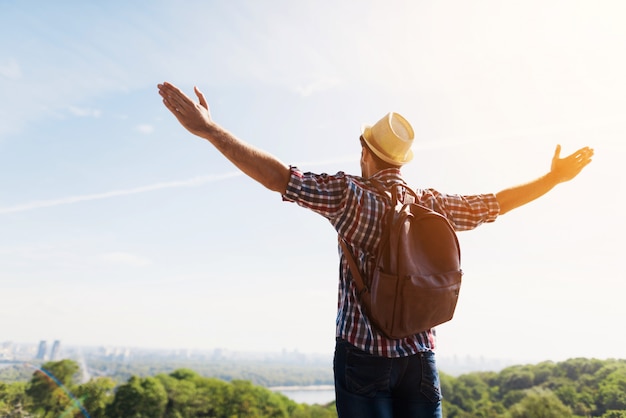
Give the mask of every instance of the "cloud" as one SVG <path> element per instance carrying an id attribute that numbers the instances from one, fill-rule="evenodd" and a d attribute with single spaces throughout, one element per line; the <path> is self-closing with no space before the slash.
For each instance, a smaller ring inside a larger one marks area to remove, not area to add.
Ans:
<path id="1" fill-rule="evenodd" d="M 113 252 L 100 255 L 99 258 L 107 263 L 127 265 L 139 267 L 150 265 L 151 261 L 143 257 L 135 255 L 130 253 L 120 252 Z"/>
<path id="2" fill-rule="evenodd" d="M 326 79 L 321 79 L 303 86 L 298 86 L 294 89 L 303 97 L 308 97 L 315 93 L 326 90 L 328 90 L 340 84 L 340 80 L 336 78 L 324 78 Z"/>
<path id="3" fill-rule="evenodd" d="M 18 63 L 15 59 L 10 59 L 5 63 L 0 63 L 0 76 L 5 77 L 11 79 L 18 79 L 22 77 L 21 69 Z"/>
<path id="4" fill-rule="evenodd" d="M 71 114 L 78 117 L 90 117 L 99 118 L 101 115 L 101 111 L 97 109 L 86 108 L 82 108 L 74 106 L 69 106 L 68 108 Z"/>
<path id="5" fill-rule="evenodd" d="M 142 134 L 151 134 L 154 130 L 154 126 L 147 124 L 139 124 L 141 125 L 137 125 L 135 128 L 136 131 Z"/>

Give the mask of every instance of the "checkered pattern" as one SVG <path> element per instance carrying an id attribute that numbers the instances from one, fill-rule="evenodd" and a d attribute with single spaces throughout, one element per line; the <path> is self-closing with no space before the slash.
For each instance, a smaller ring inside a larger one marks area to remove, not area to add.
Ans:
<path id="1" fill-rule="evenodd" d="M 379 244 L 382 219 L 387 203 L 369 180 L 339 172 L 335 175 L 304 173 L 295 167 L 291 167 L 291 177 L 283 199 L 312 210 L 328 219 L 338 233 L 347 241 L 357 259 L 366 278 L 374 265 L 373 257 Z M 362 311 L 356 296 L 356 290 L 348 264 L 339 245 L 340 269 L 336 335 L 360 349 L 375 355 L 386 357 L 400 357 L 435 349 L 435 329 L 426 331 L 407 338 L 396 340 L 388 339 L 374 328 Z M 499 214 L 499 207 L 495 195 L 444 195 L 432 189 L 417 189 L 416 193 L 421 205 L 429 207 L 445 216 L 457 231 L 472 229 L 485 222 L 493 222 Z M 372 176 L 389 188 L 405 184 L 398 169 L 385 169 Z"/>

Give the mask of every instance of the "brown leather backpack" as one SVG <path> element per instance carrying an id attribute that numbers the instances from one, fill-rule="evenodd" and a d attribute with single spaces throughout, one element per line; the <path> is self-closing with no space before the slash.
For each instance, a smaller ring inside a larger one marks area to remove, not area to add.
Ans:
<path id="1" fill-rule="evenodd" d="M 456 233 L 446 218 L 430 209 L 415 203 L 418 196 L 406 185 L 394 187 L 390 193 L 379 183 L 374 183 L 379 192 L 389 200 L 390 206 L 383 219 L 383 231 L 378 252 L 375 256 L 375 267 L 371 276 L 365 281 L 352 252 L 343 238 L 339 239 L 356 285 L 360 302 L 372 324 L 390 339 L 398 339 L 419 333 L 452 319 L 456 306 L 461 285 L 462 271 L 460 267 L 460 249 Z M 415 200 L 408 203 L 400 203 L 398 196 L 400 187 Z"/>

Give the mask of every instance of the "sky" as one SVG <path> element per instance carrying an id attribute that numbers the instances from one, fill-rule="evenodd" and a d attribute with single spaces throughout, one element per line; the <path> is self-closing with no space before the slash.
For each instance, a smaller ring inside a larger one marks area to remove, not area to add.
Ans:
<path id="1" fill-rule="evenodd" d="M 328 221 L 289 202 L 244 176 L 207 143 L 183 130 L 163 105 L 155 85 L 168 80 L 190 94 L 195 84 L 205 93 L 214 119 L 240 138 L 306 171 L 359 173 L 359 135 L 362 124 L 371 124 L 393 110 L 410 120 L 416 133 L 414 161 L 403 168 L 405 179 L 416 188 L 432 187 L 447 193 L 490 193 L 530 181 L 548 172 L 557 143 L 565 156 L 586 145 L 595 149 L 594 160 L 575 180 L 559 185 L 544 197 L 472 231 L 460 233 L 464 279 L 455 319 L 438 327 L 439 355 L 560 361 L 572 357 L 623 358 L 626 348 L 624 329 L 626 283 L 623 166 L 626 100 L 626 5 L 620 0 L 439 1 L 379 0 L 159 1 L 59 2 L 0 0 L 0 340 L 22 342 L 59 339 L 65 345 L 254 351 L 295 350 L 306 353 L 333 353 L 337 295 L 337 240 Z"/>

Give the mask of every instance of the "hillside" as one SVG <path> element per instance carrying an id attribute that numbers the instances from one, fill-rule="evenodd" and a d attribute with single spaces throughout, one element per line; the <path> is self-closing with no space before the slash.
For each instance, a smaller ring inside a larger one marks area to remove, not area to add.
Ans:
<path id="1" fill-rule="evenodd" d="M 125 382 L 117 382 L 109 377 L 96 377 L 79 384 L 80 366 L 70 359 L 31 367 L 30 380 L 10 383 L 0 383 L 0 416 L 29 416 L 36 417 L 61 416 L 84 417 L 87 410 L 91 418 L 137 416 L 190 418 L 200 416 L 223 417 L 336 417 L 333 405 L 308 405 L 298 404 L 284 396 L 246 380 L 235 379 L 228 381 L 219 378 L 201 375 L 189 369 L 180 369 L 167 373 L 160 372 L 150 376 L 131 375 Z M 626 360 L 605 360 L 577 358 L 561 362 L 544 362 L 532 365 L 510 366 L 498 372 L 472 372 L 456 377 L 442 373 L 441 378 L 445 416 L 449 418 L 472 418 L 479 417 L 502 418 L 568 418 L 581 417 L 626 418 Z"/>

